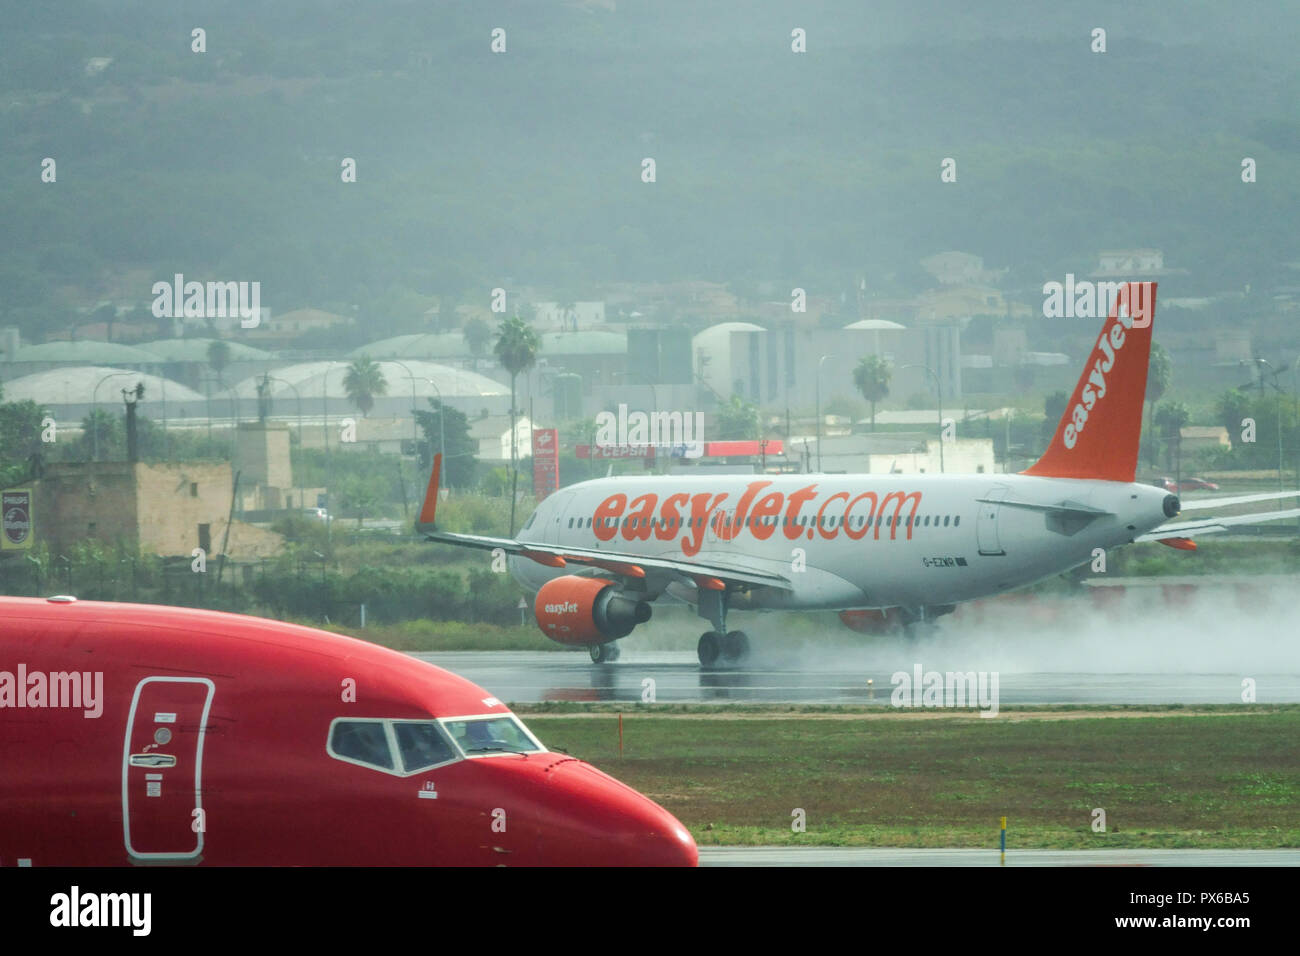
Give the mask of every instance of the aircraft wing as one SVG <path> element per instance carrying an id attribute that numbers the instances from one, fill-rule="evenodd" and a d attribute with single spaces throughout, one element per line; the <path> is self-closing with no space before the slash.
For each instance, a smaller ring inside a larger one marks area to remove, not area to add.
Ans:
<path id="1" fill-rule="evenodd" d="M 592 549 L 504 538 L 447 532 L 436 529 L 435 518 L 441 457 L 439 453 L 435 458 L 427 493 L 414 529 L 428 540 L 442 543 L 491 551 L 499 549 L 509 554 L 527 558 L 547 566 L 561 568 L 572 564 L 601 569 L 628 579 L 644 579 L 649 571 L 688 579 L 698 587 L 710 590 L 725 590 L 728 586 L 765 587 L 793 590 L 792 582 L 782 575 L 715 561 L 701 562 L 665 557 L 653 557 L 626 552 Z"/>
<path id="2" fill-rule="evenodd" d="M 1221 517 L 1178 522 L 1163 525 L 1134 539 L 1136 542 L 1159 541 L 1186 539 L 1192 535 L 1202 535 L 1226 531 L 1230 526 L 1251 524 L 1300 517 L 1300 508 L 1281 511 Z"/>

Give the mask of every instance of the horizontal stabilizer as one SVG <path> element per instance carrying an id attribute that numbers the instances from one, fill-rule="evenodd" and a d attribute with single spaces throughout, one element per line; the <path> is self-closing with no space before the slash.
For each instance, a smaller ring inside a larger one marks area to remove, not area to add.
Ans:
<path id="1" fill-rule="evenodd" d="M 1166 524 L 1134 539 L 1136 542 L 1159 541 L 1169 538 L 1185 538 L 1191 535 L 1202 535 L 1222 532 L 1233 526 L 1254 524 L 1300 517 L 1300 508 L 1273 512 L 1212 518 Z"/>
<path id="2" fill-rule="evenodd" d="M 1289 491 L 1261 493 L 1238 496 L 1185 500 L 1181 500 L 1180 507 L 1181 511 L 1200 511 L 1241 504 L 1292 497 L 1300 497 L 1300 491 Z"/>

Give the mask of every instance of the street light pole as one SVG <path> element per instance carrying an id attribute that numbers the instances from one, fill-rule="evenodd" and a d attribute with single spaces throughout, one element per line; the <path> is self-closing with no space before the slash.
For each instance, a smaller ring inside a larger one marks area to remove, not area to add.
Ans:
<path id="1" fill-rule="evenodd" d="M 445 453 L 445 429 L 444 425 L 446 405 L 441 394 L 440 388 L 433 379 L 422 375 L 420 378 L 433 387 L 437 395 L 439 403 L 439 412 L 438 416 L 439 426 L 439 452 L 444 462 L 446 458 Z"/>
<path id="2" fill-rule="evenodd" d="M 239 418 L 238 403 L 238 394 L 233 386 L 227 386 L 219 391 L 230 393 L 232 411 L 231 432 L 231 448 L 232 462 L 237 456 L 237 442 Z"/>
<path id="3" fill-rule="evenodd" d="M 337 365 L 331 363 L 325 370 L 322 376 L 322 401 L 324 440 L 327 459 L 326 492 L 326 513 L 327 545 L 332 555 L 332 540 L 333 502 L 331 498 L 332 472 L 332 457 L 330 451 L 328 421 L 328 389 L 327 385 L 329 373 L 340 367 L 346 369 L 348 365 L 341 363 Z"/>
<path id="4" fill-rule="evenodd" d="M 403 362 L 391 359 L 386 361 L 399 365 L 407 375 L 410 382 L 411 391 L 412 413 L 413 441 L 418 444 L 418 423 L 415 416 L 416 401 L 415 384 L 415 377 L 409 368 Z"/>
<path id="5" fill-rule="evenodd" d="M 298 434 L 301 450 L 302 444 L 303 425 L 302 412 L 302 402 L 301 395 L 296 386 L 289 382 L 276 376 L 265 375 L 265 380 L 270 381 L 276 381 L 294 390 L 296 399 L 298 412 Z M 301 467 L 298 472 L 299 510 L 305 507 L 301 478 Z"/>
<path id="6" fill-rule="evenodd" d="M 816 380 L 816 430 L 818 473 L 822 473 L 822 438 L 821 434 L 822 422 L 820 395 L 821 372 L 822 364 L 830 356 L 822 355 L 818 361 Z"/>
<path id="7" fill-rule="evenodd" d="M 96 417 L 97 407 L 97 390 L 104 382 L 113 377 L 138 375 L 140 373 L 121 371 L 123 372 L 111 372 L 100 379 L 92 390 L 92 407 L 91 411 L 92 443 L 93 447 L 92 460 L 98 460 L 98 422 Z"/>
<path id="8" fill-rule="evenodd" d="M 1277 393 L 1276 405 L 1277 419 L 1278 477 L 1278 491 L 1283 490 L 1282 411 L 1282 399 L 1283 389 L 1277 384 L 1276 379 L 1278 372 L 1274 371 L 1272 375 L 1273 379 L 1271 385 Z M 1259 388 L 1261 400 L 1264 394 L 1264 368 L 1272 370 L 1271 364 L 1265 359 L 1257 356 L 1256 361 L 1259 368 Z"/>
<path id="9" fill-rule="evenodd" d="M 934 379 L 937 391 L 938 401 L 939 436 L 940 452 L 941 474 L 945 472 L 944 451 L 943 422 L 942 408 L 943 400 L 941 380 L 935 371 L 927 365 L 916 363 L 901 366 L 901 368 L 919 368 L 924 370 Z"/>
<path id="10" fill-rule="evenodd" d="M 662 411 L 658 402 L 656 385 L 642 372 L 634 370 L 625 370 L 614 373 L 625 378 L 635 375 L 639 377 L 650 387 L 652 394 L 652 400 L 654 407 L 653 411 Z M 656 448 L 655 467 L 656 474 L 659 464 L 658 451 Z M 652 421 L 651 417 L 647 416 L 647 422 Z M 697 441 L 700 436 L 696 436 Z"/>
<path id="11" fill-rule="evenodd" d="M 164 447 L 164 455 L 167 461 L 170 462 L 170 447 L 167 430 L 166 391 L 166 375 L 160 376 L 162 417 L 162 439 Z M 133 578 L 133 588 L 134 586 L 134 576 Z"/>

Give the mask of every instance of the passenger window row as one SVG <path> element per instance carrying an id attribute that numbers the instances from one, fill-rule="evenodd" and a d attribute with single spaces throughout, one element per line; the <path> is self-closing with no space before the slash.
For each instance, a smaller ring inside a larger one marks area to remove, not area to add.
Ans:
<path id="1" fill-rule="evenodd" d="M 957 527 L 960 523 L 960 516 L 943 515 L 907 517 L 875 515 L 874 526 L 893 527 L 896 522 L 899 527 Z M 610 517 L 602 520 L 601 526 L 633 528 L 645 527 L 678 529 L 684 526 L 692 526 L 692 519 L 625 518 L 619 519 Z M 850 527 L 861 528 L 868 522 L 869 518 L 859 515 L 844 519 L 839 516 L 824 516 L 818 521 L 815 515 L 801 515 L 792 522 L 799 526 L 817 525 L 827 528 L 842 526 L 847 523 Z M 778 524 L 776 516 L 757 518 L 751 516 L 743 523 L 747 526 Z M 572 518 L 568 519 L 568 528 L 591 528 L 593 518 Z M 700 527 L 704 520 L 702 516 L 694 519 L 693 526 Z M 781 523 L 788 528 L 792 524 L 788 515 Z"/>

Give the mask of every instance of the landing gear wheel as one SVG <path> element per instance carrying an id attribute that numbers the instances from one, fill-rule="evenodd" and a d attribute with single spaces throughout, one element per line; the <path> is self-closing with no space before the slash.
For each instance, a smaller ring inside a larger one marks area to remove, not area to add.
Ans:
<path id="1" fill-rule="evenodd" d="M 722 642 L 722 655 L 729 662 L 740 662 L 747 658 L 750 652 L 749 640 L 745 632 L 741 631 L 726 632 Z"/>
<path id="2" fill-rule="evenodd" d="M 714 667 L 722 654 L 724 637 L 716 631 L 707 631 L 700 637 L 697 648 L 698 659 L 701 665 L 706 668 Z"/>
<path id="3" fill-rule="evenodd" d="M 909 644 L 915 644 L 918 640 L 932 638 L 938 631 L 937 625 L 927 619 L 914 621 L 903 626 L 903 633 Z"/>
<path id="4" fill-rule="evenodd" d="M 589 646 L 589 651 L 590 657 L 593 663 L 611 663 L 618 660 L 620 656 L 620 649 L 617 642 L 610 642 L 605 644 Z"/>

